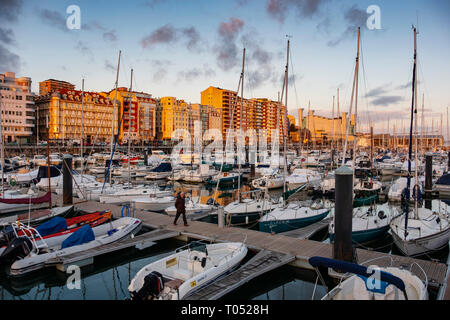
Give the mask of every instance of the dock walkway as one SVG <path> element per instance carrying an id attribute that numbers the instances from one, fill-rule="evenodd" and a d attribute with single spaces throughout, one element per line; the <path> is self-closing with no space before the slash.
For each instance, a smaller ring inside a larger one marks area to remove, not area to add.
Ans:
<path id="1" fill-rule="evenodd" d="M 163 214 L 135 209 L 135 217 L 141 219 L 144 224 L 152 228 L 179 232 L 181 237 L 207 240 L 213 242 L 244 241 L 249 249 L 256 251 L 266 250 L 296 257 L 288 264 L 305 269 L 314 270 L 307 260 L 314 255 L 328 258 L 333 258 L 333 244 L 325 243 L 304 239 L 299 239 L 278 234 L 271 234 L 242 228 L 232 227 L 220 228 L 214 224 L 198 221 L 190 221 L 189 226 L 185 227 L 181 224 L 173 225 L 173 218 Z M 377 259 L 371 263 L 380 267 L 386 267 L 391 265 L 397 267 L 410 266 L 415 262 L 426 272 L 430 287 L 437 289 L 445 284 L 446 279 L 447 265 L 442 263 L 383 253 L 361 249 L 356 249 L 357 263 L 361 264 L 370 260 Z M 85 211 L 111 210 L 115 217 L 121 217 L 121 206 L 102 204 L 98 202 L 88 201 L 78 203 L 75 201 L 75 206 Z M 411 271 L 422 279 L 426 278 L 416 266 Z M 62 206 L 62 197 L 55 200 Z"/>
<path id="2" fill-rule="evenodd" d="M 331 218 L 327 218 L 300 229 L 295 229 L 290 231 L 279 233 L 279 235 L 281 235 L 295 238 L 300 239 L 310 239 L 313 235 L 322 230 L 328 227 Z"/>

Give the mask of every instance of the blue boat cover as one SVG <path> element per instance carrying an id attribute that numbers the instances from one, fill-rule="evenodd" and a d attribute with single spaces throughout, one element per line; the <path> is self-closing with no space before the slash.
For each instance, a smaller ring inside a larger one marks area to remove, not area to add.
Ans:
<path id="1" fill-rule="evenodd" d="M 450 174 L 445 174 L 439 178 L 436 182 L 435 184 L 450 185 Z"/>
<path id="2" fill-rule="evenodd" d="M 48 166 L 40 166 L 38 170 L 38 174 L 36 179 L 39 181 L 43 178 L 48 178 Z M 61 175 L 62 166 L 60 165 L 56 166 L 50 166 L 50 177 L 56 177 L 60 175 Z"/>
<path id="3" fill-rule="evenodd" d="M 165 163 L 161 163 L 159 166 L 152 170 L 154 172 L 168 172 L 172 170 L 172 168 L 171 163 L 167 162 L 163 162 Z"/>
<path id="4" fill-rule="evenodd" d="M 90 225 L 86 224 L 66 239 L 63 241 L 61 249 L 83 244 L 95 240 L 95 236 L 92 229 Z"/>
<path id="5" fill-rule="evenodd" d="M 371 273 L 373 274 L 367 272 L 367 267 L 360 265 L 343 261 L 314 256 L 309 259 L 309 263 L 314 267 L 327 267 L 340 270 L 344 272 L 349 272 L 357 275 L 366 280 L 375 274 Z M 365 281 L 366 285 L 366 290 L 374 292 L 379 292 L 383 293 L 388 284 L 392 284 L 404 292 L 406 297 L 405 285 L 403 280 L 389 273 L 380 270 L 380 279 L 370 278 L 376 282 L 372 284 L 369 289 L 368 285 L 369 281 Z"/>
<path id="6" fill-rule="evenodd" d="M 42 237 L 63 231 L 67 229 L 67 224 L 65 219 L 61 217 L 55 217 L 50 220 L 36 227 L 36 229 Z"/>

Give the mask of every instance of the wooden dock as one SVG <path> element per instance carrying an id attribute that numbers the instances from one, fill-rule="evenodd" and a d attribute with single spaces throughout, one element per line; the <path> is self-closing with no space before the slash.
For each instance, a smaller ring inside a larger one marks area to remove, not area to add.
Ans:
<path id="1" fill-rule="evenodd" d="M 189 227 L 184 227 L 181 223 L 173 226 L 173 218 L 163 214 L 144 211 L 136 209 L 134 213 L 136 218 L 141 219 L 144 224 L 152 228 L 179 232 L 182 239 L 199 239 L 208 240 L 213 242 L 244 241 L 249 249 L 257 251 L 266 250 L 296 257 L 288 264 L 305 269 L 314 270 L 307 260 L 311 257 L 316 256 L 333 258 L 333 245 L 305 239 L 299 239 L 278 234 L 270 234 L 242 228 L 232 227 L 220 228 L 214 224 L 198 221 L 189 221 Z M 370 264 L 382 267 L 391 266 L 391 260 L 393 266 L 410 266 L 415 262 L 426 272 L 430 288 L 438 289 L 445 284 L 446 280 L 447 265 L 442 263 L 399 256 L 361 249 L 356 249 L 357 263 L 361 264 L 373 259 L 379 259 Z M 89 201 L 74 203 L 79 209 L 87 211 L 104 210 L 111 210 L 115 217 L 121 217 L 121 207 Z M 422 279 L 426 278 L 418 268 L 413 266 L 412 272 Z M 55 201 L 62 205 L 62 196 Z"/>
<path id="2" fill-rule="evenodd" d="M 265 273 L 273 270 L 295 260 L 295 256 L 278 253 L 266 250 L 262 250 L 254 256 L 254 257 L 241 267 L 235 271 L 205 287 L 200 289 L 182 299 L 186 300 L 216 300 L 231 292 L 251 280 Z"/>
<path id="3" fill-rule="evenodd" d="M 94 257 L 124 249 L 134 247 L 140 250 L 147 248 L 155 244 L 155 241 L 171 238 L 178 236 L 181 233 L 174 231 L 170 231 L 162 229 L 158 229 L 132 238 L 129 238 L 83 251 L 51 259 L 46 262 L 45 266 L 50 267 L 54 266 L 59 270 L 65 272 L 70 264 L 71 265 L 85 266 L 93 263 Z"/>
<path id="4" fill-rule="evenodd" d="M 290 231 L 279 233 L 279 235 L 281 235 L 295 238 L 300 239 L 310 239 L 313 235 L 322 230 L 329 227 L 328 226 L 331 219 L 332 218 L 327 218 L 300 229 L 295 229 Z"/>

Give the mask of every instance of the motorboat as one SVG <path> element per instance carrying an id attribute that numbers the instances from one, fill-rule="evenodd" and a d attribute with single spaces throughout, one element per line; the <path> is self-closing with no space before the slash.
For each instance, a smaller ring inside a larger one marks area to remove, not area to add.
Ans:
<path id="1" fill-rule="evenodd" d="M 128 217 L 124 217 L 108 223 L 92 227 L 91 225 L 87 224 L 79 228 L 76 232 L 67 234 L 56 241 L 45 241 L 37 234 L 32 233 L 33 228 L 22 226 L 15 226 L 16 230 L 27 230 L 26 234 L 33 234 L 33 236 L 23 237 L 19 237 L 15 239 L 15 245 L 25 243 L 29 246 L 21 246 L 17 249 L 3 252 L 8 254 L 8 258 L 15 260 L 10 267 L 10 276 L 21 276 L 45 267 L 47 261 L 58 258 L 62 259 L 67 256 L 77 253 L 100 247 L 134 235 L 140 230 L 142 223 L 139 219 Z"/>
<path id="2" fill-rule="evenodd" d="M 174 205 L 176 199 L 172 196 L 157 197 L 155 196 L 144 196 L 142 197 L 136 197 L 131 200 L 134 204 L 136 209 L 141 209 L 149 211 L 154 211 L 156 212 L 163 211 L 169 207 Z"/>
<path id="3" fill-rule="evenodd" d="M 322 178 L 320 174 L 316 171 L 309 169 L 296 168 L 292 173 L 292 174 L 287 177 L 286 178 L 286 183 L 290 191 L 297 188 L 303 185 L 308 184 L 315 186 L 320 184 Z"/>
<path id="4" fill-rule="evenodd" d="M 191 242 L 190 244 L 177 250 L 175 253 L 149 264 L 141 269 L 131 281 L 128 289 L 132 300 L 181 300 L 196 291 L 212 283 L 221 276 L 231 272 L 239 265 L 246 255 L 248 249 L 244 243 L 236 242 L 229 242 L 213 244 L 205 244 L 197 242 Z"/>

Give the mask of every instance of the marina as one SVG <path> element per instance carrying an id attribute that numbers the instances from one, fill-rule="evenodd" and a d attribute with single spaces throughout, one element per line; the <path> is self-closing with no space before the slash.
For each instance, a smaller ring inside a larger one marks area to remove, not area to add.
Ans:
<path id="1" fill-rule="evenodd" d="M 166 316 L 224 316 L 241 312 L 240 300 L 269 315 L 269 300 L 373 300 L 449 301 L 450 295 L 450 119 L 448 103 L 448 47 L 443 4 L 426 6 L 415 0 L 402 7 L 385 0 L 370 5 L 316 1 L 267 0 L 263 3 L 241 0 L 220 3 L 216 8 L 208 2 L 153 1 L 132 5 L 119 1 L 106 7 L 88 2 L 69 6 L 63 13 L 43 2 L 32 14 L 26 0 L 9 0 L 0 13 L 7 29 L 0 29 L 0 301 L 79 300 L 141 301 L 152 313 L 158 301 L 178 301 L 164 310 Z M 216 309 L 202 306 L 203 301 L 233 302 Z M 178 19 L 166 20 L 165 12 L 180 12 Z M 117 14 L 129 24 L 119 27 Z M 49 49 L 57 43 L 57 55 Z M 282 316 L 270 308 L 270 316 Z M 37 19 L 23 19 L 33 14 Z"/>

